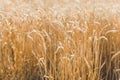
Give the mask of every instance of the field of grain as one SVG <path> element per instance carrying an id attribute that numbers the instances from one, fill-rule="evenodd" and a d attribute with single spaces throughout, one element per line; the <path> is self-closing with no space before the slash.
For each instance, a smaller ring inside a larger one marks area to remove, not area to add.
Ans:
<path id="1" fill-rule="evenodd" d="M 0 0 L 0 80 L 120 80 L 120 0 L 105 0 L 107 1 L 101 0 Z"/>

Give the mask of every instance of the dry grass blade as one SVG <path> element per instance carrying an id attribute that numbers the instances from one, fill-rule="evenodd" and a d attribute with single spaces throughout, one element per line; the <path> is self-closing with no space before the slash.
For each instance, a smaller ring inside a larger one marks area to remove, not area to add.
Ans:
<path id="1" fill-rule="evenodd" d="M 112 62 L 116 57 L 120 55 L 120 51 L 119 51 L 113 55 L 111 59 Z"/>

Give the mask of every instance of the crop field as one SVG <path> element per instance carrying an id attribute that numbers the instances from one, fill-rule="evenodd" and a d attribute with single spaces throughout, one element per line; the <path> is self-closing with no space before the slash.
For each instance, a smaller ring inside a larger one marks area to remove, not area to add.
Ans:
<path id="1" fill-rule="evenodd" d="M 0 80 L 120 80 L 120 0 L 0 0 Z"/>

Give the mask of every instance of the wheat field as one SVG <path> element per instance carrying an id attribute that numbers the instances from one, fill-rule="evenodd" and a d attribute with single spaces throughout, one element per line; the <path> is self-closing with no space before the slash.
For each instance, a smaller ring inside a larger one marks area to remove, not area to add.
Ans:
<path id="1" fill-rule="evenodd" d="M 107 1 L 101 0 L 0 0 L 0 80 L 120 80 L 120 4 L 120 0 L 105 0 Z"/>

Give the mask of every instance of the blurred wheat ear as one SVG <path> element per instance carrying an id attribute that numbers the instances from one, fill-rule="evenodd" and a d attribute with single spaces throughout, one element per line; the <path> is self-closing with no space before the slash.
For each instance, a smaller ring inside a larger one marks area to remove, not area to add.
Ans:
<path id="1" fill-rule="evenodd" d="M 10 52 L 9 56 L 9 60 L 13 68 L 15 63 L 14 58 L 14 52 L 12 47 L 10 47 L 10 51 L 9 54 Z"/>

